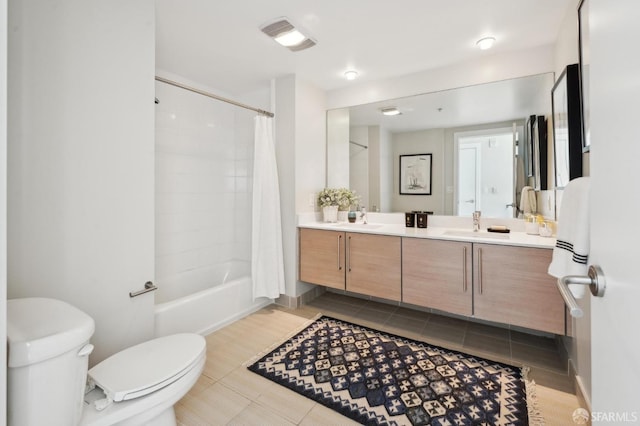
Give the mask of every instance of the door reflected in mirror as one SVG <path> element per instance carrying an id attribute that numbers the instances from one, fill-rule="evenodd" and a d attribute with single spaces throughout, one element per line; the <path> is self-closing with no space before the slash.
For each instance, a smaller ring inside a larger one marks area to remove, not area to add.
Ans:
<path id="1" fill-rule="evenodd" d="M 515 155 L 514 148 L 522 131 L 522 127 L 514 129 L 509 128 L 495 129 L 479 132 L 462 132 L 454 134 L 455 152 L 455 172 L 454 199 L 456 206 L 454 213 L 459 216 L 471 216 L 474 211 L 481 211 L 486 217 L 516 217 L 518 213 L 514 209 L 514 201 L 516 196 L 514 172 L 517 162 Z"/>

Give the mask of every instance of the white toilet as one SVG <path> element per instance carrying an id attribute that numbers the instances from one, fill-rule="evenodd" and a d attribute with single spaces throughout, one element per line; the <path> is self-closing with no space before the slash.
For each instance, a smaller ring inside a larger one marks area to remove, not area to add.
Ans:
<path id="1" fill-rule="evenodd" d="M 13 426 L 127 425 L 176 426 L 174 404 L 184 396 L 196 382 L 204 366 L 206 355 L 206 341 L 201 335 L 186 333 L 162 337 L 131 347 L 111 356 L 88 371 L 88 355 L 94 350 L 89 340 L 94 331 L 94 320 L 80 310 L 62 301 L 45 298 L 25 298 L 7 300 L 8 374 L 8 425 Z"/>

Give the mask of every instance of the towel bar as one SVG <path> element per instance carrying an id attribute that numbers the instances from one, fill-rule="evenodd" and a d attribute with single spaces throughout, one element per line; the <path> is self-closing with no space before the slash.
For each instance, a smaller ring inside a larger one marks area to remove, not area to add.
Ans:
<path id="1" fill-rule="evenodd" d="M 156 290 L 157 290 L 157 287 L 150 281 L 149 281 L 145 283 L 144 288 L 145 289 L 135 292 L 130 292 L 129 294 L 131 298 L 138 296 L 142 294 Z"/>
<path id="2" fill-rule="evenodd" d="M 557 284 L 560 293 L 569 309 L 571 316 L 578 318 L 583 317 L 583 311 L 578 305 L 573 295 L 568 287 L 569 284 L 574 285 L 588 285 L 592 294 L 597 297 L 603 297 L 605 292 L 606 284 L 605 278 L 602 269 L 598 266 L 590 265 L 588 272 L 588 276 L 565 276 L 558 279 Z"/>

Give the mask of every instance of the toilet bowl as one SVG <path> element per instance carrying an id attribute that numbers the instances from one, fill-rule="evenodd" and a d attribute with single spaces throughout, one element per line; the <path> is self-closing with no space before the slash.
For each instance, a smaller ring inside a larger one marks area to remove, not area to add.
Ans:
<path id="1" fill-rule="evenodd" d="M 193 386 L 202 372 L 206 356 L 206 343 L 202 336 L 189 333 L 176 334 L 151 340 L 118 352 L 88 370 L 88 356 L 94 347 L 88 342 L 94 331 L 93 319 L 78 309 L 62 301 L 44 298 L 25 298 L 7 300 L 8 374 L 8 422 L 9 426 L 53 425 L 122 426 L 155 425 L 176 425 L 173 407 Z"/>

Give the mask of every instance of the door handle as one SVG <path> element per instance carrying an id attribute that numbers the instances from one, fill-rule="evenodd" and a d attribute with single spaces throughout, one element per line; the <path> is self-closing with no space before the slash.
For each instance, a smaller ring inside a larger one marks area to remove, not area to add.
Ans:
<path id="1" fill-rule="evenodd" d="M 473 199 L 469 199 L 471 200 L 466 200 L 463 202 L 468 203 L 473 203 L 476 201 Z"/>
<path id="2" fill-rule="evenodd" d="M 576 276 L 572 275 L 562 277 L 557 280 L 557 286 L 564 301 L 570 312 L 571 316 L 578 318 L 582 317 L 584 313 L 577 303 L 577 302 L 568 287 L 569 284 L 574 285 L 588 285 L 593 296 L 599 297 L 603 297 L 605 292 L 606 284 L 604 273 L 599 266 L 591 265 L 588 270 L 588 276 Z"/>

